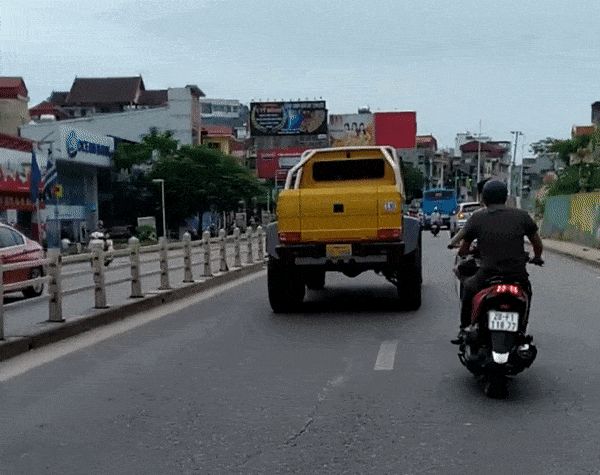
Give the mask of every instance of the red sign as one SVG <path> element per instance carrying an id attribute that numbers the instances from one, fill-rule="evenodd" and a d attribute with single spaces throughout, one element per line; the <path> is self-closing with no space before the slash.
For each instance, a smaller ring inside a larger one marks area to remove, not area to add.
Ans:
<path id="1" fill-rule="evenodd" d="M 257 151 L 257 165 L 256 163 L 258 177 L 265 179 L 275 179 L 277 174 L 278 170 L 291 168 L 299 159 L 300 155 L 308 148 L 304 147 L 293 147 L 289 148 L 264 150 Z"/>
<path id="2" fill-rule="evenodd" d="M 416 112 L 376 112 L 374 115 L 376 145 L 383 146 L 391 146 L 398 149 L 407 149 L 416 147 L 416 135 L 417 129 Z"/>

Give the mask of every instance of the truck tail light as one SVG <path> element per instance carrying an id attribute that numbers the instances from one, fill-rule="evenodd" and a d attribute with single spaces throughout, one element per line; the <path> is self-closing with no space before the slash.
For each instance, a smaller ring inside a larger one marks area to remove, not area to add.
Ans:
<path id="1" fill-rule="evenodd" d="M 401 235 L 401 229 L 399 228 L 384 228 L 382 229 L 378 229 L 377 237 L 381 240 L 393 240 L 400 239 Z"/>
<path id="2" fill-rule="evenodd" d="M 285 243 L 300 242 L 301 238 L 301 233 L 299 232 L 280 232 L 279 234 L 278 232 L 279 240 L 281 243 Z"/>

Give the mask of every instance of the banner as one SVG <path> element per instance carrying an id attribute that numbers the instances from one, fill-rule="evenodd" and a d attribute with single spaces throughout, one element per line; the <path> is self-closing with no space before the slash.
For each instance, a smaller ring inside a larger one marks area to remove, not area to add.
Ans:
<path id="1" fill-rule="evenodd" d="M 337 115 L 331 115 L 329 119 L 329 131 L 331 146 L 334 147 L 375 145 L 375 134 L 373 118 L 373 114 L 341 114 Z"/>
<path id="2" fill-rule="evenodd" d="M 302 101 L 298 102 L 263 102 L 250 104 L 250 131 L 252 136 L 302 135 L 316 135 L 327 134 L 327 111 L 325 101 Z"/>
<path id="3" fill-rule="evenodd" d="M 111 158 L 114 152 L 114 138 L 106 136 L 94 134 L 82 129 L 78 129 L 68 126 L 60 125 L 60 131 L 61 143 L 59 148 L 63 153 L 55 157 L 60 159 L 102 167 L 109 167 Z"/>

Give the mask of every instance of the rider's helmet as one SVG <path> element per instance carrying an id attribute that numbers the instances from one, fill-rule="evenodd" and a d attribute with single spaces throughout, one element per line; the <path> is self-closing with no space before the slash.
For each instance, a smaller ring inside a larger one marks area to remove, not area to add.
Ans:
<path id="1" fill-rule="evenodd" d="M 482 195 L 482 200 L 486 206 L 498 204 L 505 204 L 507 199 L 508 191 L 506 184 L 498 180 L 491 180 L 484 184 Z"/>

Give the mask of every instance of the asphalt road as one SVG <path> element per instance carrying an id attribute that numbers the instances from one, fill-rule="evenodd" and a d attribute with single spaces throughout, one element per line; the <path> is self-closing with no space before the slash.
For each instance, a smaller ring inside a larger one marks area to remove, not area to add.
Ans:
<path id="1" fill-rule="evenodd" d="M 165 315 L 150 315 L 144 324 L 102 335 L 92 333 L 0 364 L 0 473 L 422 473 L 559 474 L 600 473 L 600 373 L 597 368 L 600 333 L 600 271 L 562 257 L 548 255 L 546 268 L 531 270 L 535 293 L 530 327 L 540 351 L 533 367 L 513 380 L 508 400 L 488 400 L 472 377 L 459 365 L 455 347 L 448 343 L 458 325 L 457 305 L 450 273 L 452 254 L 444 248 L 445 236 L 435 239 L 425 234 L 424 304 L 419 312 L 397 312 L 394 307 L 395 288 L 371 273 L 352 279 L 328 274 L 326 291 L 309 293 L 303 313 L 285 316 L 273 315 L 267 302 L 265 273 L 195 301 L 182 302 Z"/>

